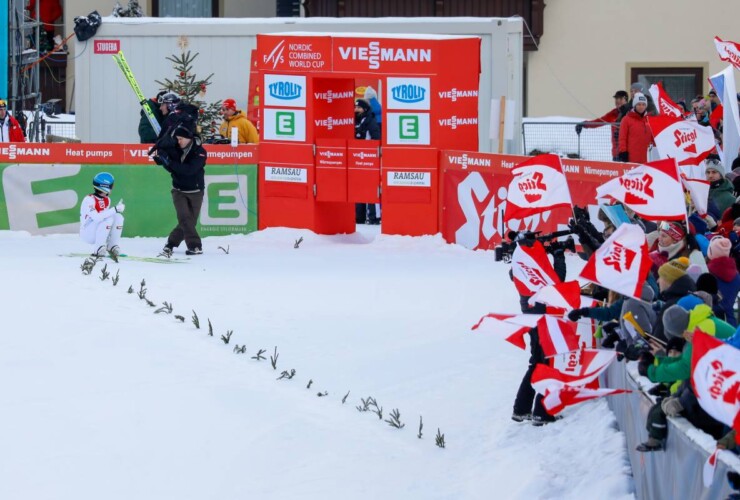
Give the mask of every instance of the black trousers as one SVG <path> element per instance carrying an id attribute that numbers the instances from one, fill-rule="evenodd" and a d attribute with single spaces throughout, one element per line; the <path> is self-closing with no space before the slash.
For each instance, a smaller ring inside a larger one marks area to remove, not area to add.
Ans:
<path id="1" fill-rule="evenodd" d="M 513 408 L 513 412 L 520 415 L 529 414 L 539 417 L 543 420 L 548 421 L 556 420 L 547 413 L 542 403 L 543 395 L 537 394 L 531 385 L 531 378 L 537 364 L 548 364 L 540 345 L 536 327 L 530 331 L 530 344 L 531 354 L 528 368 L 524 375 L 515 399 Z"/>
<path id="2" fill-rule="evenodd" d="M 368 204 L 362 203 L 356 203 L 356 223 L 360 224 L 364 224 L 366 221 L 371 222 L 376 222 L 377 220 L 375 204 L 373 203 Z"/>
<path id="3" fill-rule="evenodd" d="M 177 217 L 178 223 L 168 236 L 168 246 L 175 248 L 184 240 L 188 249 L 202 248 L 202 242 L 196 228 L 204 197 L 204 192 L 200 191 L 192 193 L 186 193 L 172 188 L 172 197 Z"/>

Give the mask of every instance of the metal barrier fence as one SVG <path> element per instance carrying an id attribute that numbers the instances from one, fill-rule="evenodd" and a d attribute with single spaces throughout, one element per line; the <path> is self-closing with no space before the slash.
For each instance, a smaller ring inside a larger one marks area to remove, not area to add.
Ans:
<path id="1" fill-rule="evenodd" d="M 41 118 L 37 126 L 35 121 L 30 121 L 28 125 L 27 138 L 28 142 L 63 142 L 67 140 L 76 140 L 76 125 L 74 121 L 63 121 Z"/>
<path id="2" fill-rule="evenodd" d="M 522 136 L 524 155 L 534 155 L 542 153 L 552 153 L 567 157 L 598 161 L 612 161 L 612 133 L 618 129 L 619 124 L 606 124 L 602 122 L 549 122 L 525 121 L 522 125 Z M 579 134 L 575 129 L 578 124 L 597 126 L 593 128 L 582 127 Z"/>

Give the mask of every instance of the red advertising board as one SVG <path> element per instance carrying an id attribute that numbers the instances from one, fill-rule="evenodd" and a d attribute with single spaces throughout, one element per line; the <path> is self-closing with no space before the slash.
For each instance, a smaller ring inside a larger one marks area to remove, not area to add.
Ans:
<path id="1" fill-rule="evenodd" d="M 369 35 L 362 37 L 358 36 L 344 37 L 334 35 L 333 40 L 333 66 L 332 70 L 336 73 L 354 73 L 407 74 L 425 74 L 429 75 L 438 73 L 438 40 L 414 38 L 387 38 Z"/>
<path id="2" fill-rule="evenodd" d="M 380 203 L 380 142 L 373 140 L 349 140 L 348 145 L 348 202 Z"/>
<path id="3" fill-rule="evenodd" d="M 93 164 L 139 164 L 144 165 L 155 164 L 148 154 L 151 144 L 90 144 L 68 143 L 1 143 L 0 148 L 0 163 Z M 258 146 L 253 144 L 245 144 L 234 147 L 227 145 L 205 145 L 208 155 L 208 164 L 257 164 L 257 158 Z"/>
<path id="4" fill-rule="evenodd" d="M 354 137 L 354 80 L 347 78 L 314 78 L 312 91 L 313 99 L 313 118 L 314 135 L 315 139 L 324 138 L 335 138 L 348 139 Z"/>
<path id="5" fill-rule="evenodd" d="M 442 175 L 442 206 L 441 231 L 446 241 L 459 244 L 472 249 L 491 249 L 498 245 L 509 230 L 531 230 L 547 233 L 566 228 L 567 220 L 572 216 L 569 209 L 559 209 L 512 222 L 510 226 L 505 226 L 503 220 L 508 186 L 512 178 L 511 168 L 530 157 L 458 151 L 441 151 L 440 156 L 440 167 Z M 620 176 L 626 170 L 633 168 L 632 164 L 563 159 L 563 165 L 574 205 L 588 207 L 593 216 L 596 212 L 596 188 L 611 178 Z"/>
<path id="6" fill-rule="evenodd" d="M 117 54 L 120 50 L 120 40 L 115 40 L 97 39 L 97 38 L 93 40 L 94 44 L 94 54 Z"/>
<path id="7" fill-rule="evenodd" d="M 316 139 L 315 167 L 316 171 L 316 201 L 347 202 L 347 150 L 346 139 Z"/>

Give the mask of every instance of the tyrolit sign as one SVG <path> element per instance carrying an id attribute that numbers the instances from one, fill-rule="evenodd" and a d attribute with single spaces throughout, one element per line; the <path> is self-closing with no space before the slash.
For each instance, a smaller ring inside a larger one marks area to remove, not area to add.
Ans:
<path id="1" fill-rule="evenodd" d="M 265 105 L 270 106 L 306 108 L 306 77 L 293 75 L 274 75 L 266 74 L 264 78 L 265 100 Z"/>
<path id="2" fill-rule="evenodd" d="M 276 109 L 272 108 L 264 108 L 264 137 L 266 140 L 289 141 L 295 141 L 300 142 L 305 141 L 306 133 L 306 119 L 305 110 Z"/>
<path id="3" fill-rule="evenodd" d="M 400 112 L 396 113 L 387 113 L 387 144 L 410 145 L 430 145 L 430 118 L 428 113 L 407 113 Z"/>
<path id="4" fill-rule="evenodd" d="M 430 110 L 430 78 L 403 78 L 389 77 L 387 80 L 388 95 L 387 96 L 387 109 L 392 110 Z"/>

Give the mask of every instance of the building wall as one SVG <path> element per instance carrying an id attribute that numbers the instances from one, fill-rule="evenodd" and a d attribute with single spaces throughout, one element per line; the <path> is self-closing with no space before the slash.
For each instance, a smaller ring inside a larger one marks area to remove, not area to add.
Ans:
<path id="1" fill-rule="evenodd" d="M 547 2 L 544 17 L 544 32 L 538 52 L 527 52 L 527 116 L 533 117 L 557 115 L 588 117 L 600 116 L 614 106 L 612 96 L 616 90 L 629 88 L 630 66 L 638 65 L 673 66 L 702 66 L 706 68 L 704 79 L 724 69 L 727 63 L 720 61 L 714 46 L 713 37 L 718 36 L 724 40 L 740 41 L 736 23 L 740 16 L 740 1 L 708 0 L 700 2 L 692 0 L 557 0 Z"/>
<path id="2" fill-rule="evenodd" d="M 219 9 L 222 17 L 274 17 L 276 14 L 276 2 L 273 0 L 220 0 Z"/>

